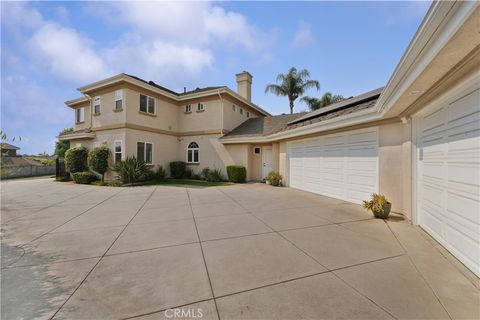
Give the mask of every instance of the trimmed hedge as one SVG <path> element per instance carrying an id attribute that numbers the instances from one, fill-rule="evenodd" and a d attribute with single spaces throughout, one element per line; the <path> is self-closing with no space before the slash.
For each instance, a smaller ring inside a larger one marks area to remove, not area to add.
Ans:
<path id="1" fill-rule="evenodd" d="M 94 174 L 90 172 L 76 172 L 72 174 L 72 175 L 74 182 L 78 184 L 89 184 L 92 182 L 97 180 L 97 176 Z"/>
<path id="2" fill-rule="evenodd" d="M 65 153 L 65 163 L 67 171 L 73 174 L 77 172 L 84 172 L 88 170 L 87 160 L 88 154 L 88 150 L 84 147 L 76 147 L 68 149 Z"/>
<path id="3" fill-rule="evenodd" d="M 230 165 L 228 166 L 227 167 L 227 172 L 228 178 L 230 182 L 239 183 L 244 183 L 246 180 L 246 169 L 244 166 L 238 165 Z"/>
<path id="4" fill-rule="evenodd" d="M 182 161 L 173 161 L 175 162 L 170 162 L 170 174 L 172 178 L 181 179 L 179 178 L 184 178 L 186 175 L 186 163 Z"/>

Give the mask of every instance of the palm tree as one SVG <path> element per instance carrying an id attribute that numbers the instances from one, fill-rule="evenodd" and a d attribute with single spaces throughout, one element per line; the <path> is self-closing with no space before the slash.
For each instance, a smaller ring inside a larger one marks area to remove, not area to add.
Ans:
<path id="1" fill-rule="evenodd" d="M 312 88 L 320 89 L 320 85 L 318 81 L 310 79 L 310 74 L 308 70 L 304 69 L 298 72 L 296 68 L 292 67 L 286 74 L 279 74 L 276 79 L 277 84 L 273 84 L 267 85 L 265 89 L 265 93 L 271 92 L 279 96 L 287 96 L 289 100 L 290 112 L 293 115 L 294 102 L 298 97 L 303 95 L 307 89 Z"/>
<path id="2" fill-rule="evenodd" d="M 306 103 L 311 111 L 313 111 L 326 106 L 339 102 L 346 99 L 341 95 L 334 95 L 330 92 L 326 92 L 321 98 L 318 98 L 306 96 L 301 99 L 301 101 Z"/>

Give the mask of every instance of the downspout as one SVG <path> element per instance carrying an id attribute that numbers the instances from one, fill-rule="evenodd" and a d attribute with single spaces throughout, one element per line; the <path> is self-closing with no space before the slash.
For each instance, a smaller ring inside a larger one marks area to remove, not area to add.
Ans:
<path id="1" fill-rule="evenodd" d="M 222 118 L 221 123 L 220 133 L 223 135 L 224 129 L 224 102 L 222 97 L 220 93 L 220 89 L 218 89 L 217 93 L 221 101 L 222 106 L 221 117 Z"/>
<path id="2" fill-rule="evenodd" d="M 92 103 L 91 105 L 92 98 L 89 95 L 84 93 L 84 94 L 88 99 L 90 103 L 90 123 L 89 128 L 90 130 L 92 129 L 93 117 Z"/>

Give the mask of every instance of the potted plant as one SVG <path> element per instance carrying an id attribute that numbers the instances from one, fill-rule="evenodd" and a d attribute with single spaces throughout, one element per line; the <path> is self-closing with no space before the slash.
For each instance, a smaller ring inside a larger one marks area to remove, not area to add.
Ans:
<path id="1" fill-rule="evenodd" d="M 266 183 L 275 186 L 280 186 L 282 183 L 282 179 L 283 179 L 282 175 L 277 172 L 273 171 L 269 172 L 266 178 Z"/>
<path id="2" fill-rule="evenodd" d="M 363 207 L 369 210 L 371 210 L 376 218 L 387 219 L 391 209 L 391 204 L 386 198 L 384 195 L 374 193 L 373 195 L 372 193 L 372 199 L 369 201 L 363 201 Z"/>

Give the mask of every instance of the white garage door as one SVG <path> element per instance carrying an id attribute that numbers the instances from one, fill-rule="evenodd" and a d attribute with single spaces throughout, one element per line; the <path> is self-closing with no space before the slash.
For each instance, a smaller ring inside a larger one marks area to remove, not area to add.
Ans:
<path id="1" fill-rule="evenodd" d="M 356 203 L 360 203 L 378 190 L 378 129 L 375 127 L 368 130 L 356 131 L 351 131 L 339 134 L 325 136 L 307 140 L 288 143 L 289 165 L 289 183 L 290 187 L 312 192 Z"/>
<path id="2" fill-rule="evenodd" d="M 426 109 L 417 119 L 417 220 L 418 224 L 451 252 L 476 274 L 480 275 L 480 173 L 480 91 L 478 86 Z"/>

